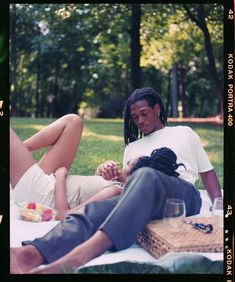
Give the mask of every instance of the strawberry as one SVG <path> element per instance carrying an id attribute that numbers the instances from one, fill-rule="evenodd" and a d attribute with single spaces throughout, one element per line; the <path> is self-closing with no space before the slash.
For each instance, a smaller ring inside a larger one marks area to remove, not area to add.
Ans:
<path id="1" fill-rule="evenodd" d="M 42 212 L 48 214 L 52 214 L 52 209 L 46 209 Z"/>
<path id="2" fill-rule="evenodd" d="M 48 209 L 47 209 L 43 211 L 42 212 L 42 221 L 50 221 L 52 218 L 52 210 Z"/>
<path id="3" fill-rule="evenodd" d="M 28 203 L 28 204 L 27 208 L 30 209 L 31 209 L 35 210 L 36 208 L 36 203 L 32 202 Z"/>

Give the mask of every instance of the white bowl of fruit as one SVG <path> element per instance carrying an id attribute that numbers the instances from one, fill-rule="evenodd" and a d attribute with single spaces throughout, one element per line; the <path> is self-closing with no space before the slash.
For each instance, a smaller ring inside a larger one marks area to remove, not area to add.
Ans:
<path id="1" fill-rule="evenodd" d="M 38 222 L 43 222 L 47 221 L 56 220 L 57 211 L 51 208 L 39 203 L 31 202 L 20 202 L 22 203 L 17 203 L 19 210 L 20 219 L 25 220 L 23 221 Z"/>

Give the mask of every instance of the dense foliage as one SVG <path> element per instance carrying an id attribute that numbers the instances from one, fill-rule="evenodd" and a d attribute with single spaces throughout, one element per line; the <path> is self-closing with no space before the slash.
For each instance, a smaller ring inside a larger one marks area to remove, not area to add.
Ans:
<path id="1" fill-rule="evenodd" d="M 221 102 L 223 98 L 217 87 L 222 85 L 223 42 L 223 6 L 218 4 L 68 4 L 11 4 L 10 9 L 10 69 L 11 91 L 11 116 L 57 117 L 69 112 L 77 112 L 86 109 L 85 114 L 97 115 L 101 117 L 121 117 L 124 101 L 134 88 L 142 86 L 150 86 L 158 90 L 163 99 L 169 115 L 172 115 L 172 102 L 176 97 L 176 108 L 179 108 L 184 116 L 208 116 L 222 113 L 222 107 Z M 212 52 L 212 62 L 208 56 L 208 50 Z M 206 29 L 202 30 L 201 21 Z M 93 109 L 88 112 L 87 108 Z"/>

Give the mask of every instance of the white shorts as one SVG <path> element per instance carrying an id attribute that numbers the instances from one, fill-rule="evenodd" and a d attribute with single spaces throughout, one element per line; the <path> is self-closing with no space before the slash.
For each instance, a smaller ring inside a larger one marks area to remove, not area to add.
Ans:
<path id="1" fill-rule="evenodd" d="M 50 207 L 54 208 L 54 194 L 55 178 L 54 174 L 47 175 L 39 166 L 38 164 L 34 164 L 28 169 L 20 179 L 12 191 L 10 195 L 10 199 L 19 202 L 24 202 L 22 201 L 41 203 Z M 71 175 L 66 176 L 66 187 L 68 203 L 72 207 L 79 204 L 87 199 L 104 188 L 108 186 L 113 183 L 104 179 L 100 176 L 89 176 Z"/>

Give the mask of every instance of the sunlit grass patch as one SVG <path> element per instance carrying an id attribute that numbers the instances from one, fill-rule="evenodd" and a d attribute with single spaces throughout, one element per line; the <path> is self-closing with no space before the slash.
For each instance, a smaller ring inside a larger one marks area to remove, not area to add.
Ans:
<path id="1" fill-rule="evenodd" d="M 89 175 L 93 175 L 98 165 L 109 159 L 117 161 L 122 165 L 122 161 L 124 148 L 123 133 L 123 121 L 120 119 L 90 119 L 84 121 L 84 129 L 79 149 L 71 169 L 70 173 L 74 174 Z M 210 125 L 200 124 L 191 124 L 186 124 L 191 127 L 200 137 L 211 162 L 217 173 L 221 186 L 223 186 L 223 128 L 219 127 L 214 127 Z M 11 126 L 15 129 L 17 133 L 23 140 L 29 137 L 56 119 L 39 118 L 41 119 L 25 118 L 11 118 Z M 46 151 L 45 149 L 34 153 L 33 154 L 36 160 L 39 160 Z M 201 181 L 197 181 L 196 185 L 200 188 L 203 188 Z M 174 123 L 170 123 L 169 126 L 174 126 Z"/>

